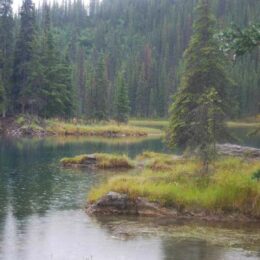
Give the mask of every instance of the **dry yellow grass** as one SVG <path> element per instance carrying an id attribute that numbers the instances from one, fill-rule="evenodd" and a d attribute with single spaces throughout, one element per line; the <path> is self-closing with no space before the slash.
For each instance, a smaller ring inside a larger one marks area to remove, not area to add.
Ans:
<path id="1" fill-rule="evenodd" d="M 160 135 L 161 131 L 157 129 L 137 127 L 128 125 L 123 125 L 125 124 L 120 125 L 109 123 L 91 125 L 77 124 L 63 122 L 52 120 L 48 120 L 46 130 L 50 133 L 57 135 L 80 135 L 93 136 L 116 137 L 123 137 L 127 136 L 142 137 L 150 135 Z"/>
<path id="2" fill-rule="evenodd" d="M 175 161 L 174 165 L 165 163 L 169 167 L 162 170 L 145 169 L 139 174 L 134 176 L 124 175 L 113 177 L 101 185 L 92 189 L 88 196 L 88 200 L 92 202 L 97 200 L 110 191 L 128 194 L 131 198 L 141 197 L 145 197 L 151 201 L 157 201 L 166 206 L 171 206 L 190 209 L 192 210 L 201 209 L 211 212 L 235 213 L 240 213 L 256 217 L 260 217 L 260 183 L 258 179 L 254 178 L 254 173 L 260 170 L 260 161 L 247 161 L 236 158 L 221 158 L 212 166 L 210 174 L 203 176 L 200 171 L 201 167 L 199 162 L 194 160 L 179 161 Z"/>
<path id="3" fill-rule="evenodd" d="M 134 162 L 131 160 L 125 155 L 106 154 L 102 153 L 96 153 L 91 157 L 95 158 L 95 167 L 99 168 L 100 169 L 122 169 L 122 168 L 126 169 L 130 169 L 134 167 Z M 81 155 L 80 155 L 73 157 L 60 159 L 62 160 L 60 161 L 63 166 L 74 166 L 72 165 L 79 166 L 86 166 L 90 156 L 85 154 Z"/>

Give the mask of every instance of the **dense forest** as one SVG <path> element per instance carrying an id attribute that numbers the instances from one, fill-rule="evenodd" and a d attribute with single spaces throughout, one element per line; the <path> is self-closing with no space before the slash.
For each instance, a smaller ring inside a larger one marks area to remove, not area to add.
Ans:
<path id="1" fill-rule="evenodd" d="M 103 120 L 111 118 L 119 118 L 122 122 L 126 113 L 136 117 L 166 117 L 174 94 L 178 88 L 183 67 L 182 57 L 193 31 L 192 27 L 196 0 L 104 0 L 100 3 L 96 0 L 91 0 L 87 6 L 83 0 L 65 0 L 60 4 L 54 2 L 49 6 L 45 3 L 36 8 L 32 0 L 24 0 L 18 14 L 12 12 L 12 0 L 0 0 L 0 109 L 4 116 L 19 113 L 28 113 L 45 117 L 79 117 Z M 259 113 L 260 87 L 260 58 L 259 47 L 251 52 L 238 58 L 234 61 L 231 57 L 227 57 L 226 71 L 233 82 L 228 90 L 230 102 L 234 103 L 230 116 L 237 117 Z M 211 8 L 217 18 L 217 33 L 229 27 L 233 23 L 240 28 L 244 28 L 252 23 L 260 23 L 260 0 L 211 0 Z"/>

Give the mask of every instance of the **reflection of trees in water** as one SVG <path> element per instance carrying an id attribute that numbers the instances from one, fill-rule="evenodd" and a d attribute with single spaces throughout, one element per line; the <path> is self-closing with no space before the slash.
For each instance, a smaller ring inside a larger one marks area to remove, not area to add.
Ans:
<path id="1" fill-rule="evenodd" d="M 164 254 L 164 260 L 186 260 L 190 259 L 195 260 L 220 260 L 224 259 L 223 256 L 223 249 L 220 248 L 212 245 L 209 245 L 206 241 L 200 240 L 191 239 L 189 240 L 181 240 L 174 238 L 172 239 L 166 239 L 162 241 L 162 245 Z"/>
<path id="2" fill-rule="evenodd" d="M 256 147 L 256 148 L 260 148 L 260 131 L 254 133 L 254 129 L 255 130 L 257 129 L 247 128 L 248 127 L 242 128 L 231 128 L 230 131 L 232 135 L 235 139 L 234 142 L 242 145 Z"/>
<path id="3" fill-rule="evenodd" d="M 159 151 L 164 148 L 160 139 L 144 140 L 143 142 L 130 144 L 119 144 L 113 145 L 102 142 L 95 142 L 87 141 L 71 143 L 56 143 L 50 139 L 35 139 L 23 138 L 21 139 L 5 139 L 0 140 L 0 166 L 1 170 L 0 197 L 1 206 L 0 219 L 2 214 L 4 220 L 6 213 L 5 204 L 9 201 L 12 206 L 13 215 L 19 218 L 23 218 L 35 213 L 39 214 L 43 214 L 51 207 L 58 205 L 68 209 L 71 205 L 78 206 L 76 200 L 81 196 L 85 197 L 87 192 L 86 188 L 94 182 L 96 177 L 90 174 L 82 178 L 75 175 L 64 174 L 59 167 L 59 160 L 63 157 L 75 155 L 83 153 L 106 152 L 110 153 L 114 152 L 125 153 L 133 155 L 139 154 L 143 150 L 154 150 Z M 81 190 L 77 189 L 81 184 Z M 82 187 L 83 183 L 85 187 Z"/>
<path id="4" fill-rule="evenodd" d="M 52 194 L 52 188 L 53 176 L 52 174 L 44 173 L 38 168 L 37 159 L 41 158 L 39 152 L 30 149 L 30 145 L 22 145 L 18 142 L 16 143 L 10 140 L 5 141 L 1 142 L 0 146 L 4 153 L 1 153 L 1 165 L 4 165 L 5 171 L 5 178 L 3 182 L 1 182 L 0 192 L 7 190 L 6 194 L 1 198 L 5 201 L 9 201 L 14 215 L 18 217 L 24 217 L 34 213 L 38 209 L 40 214 L 48 209 L 48 201 Z"/>

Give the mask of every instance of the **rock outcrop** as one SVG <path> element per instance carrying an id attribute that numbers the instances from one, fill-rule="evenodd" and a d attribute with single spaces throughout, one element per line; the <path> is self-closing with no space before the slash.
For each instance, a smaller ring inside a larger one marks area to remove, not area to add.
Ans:
<path id="1" fill-rule="evenodd" d="M 110 192 L 104 196 L 99 200 L 95 203 L 91 204 L 88 204 L 86 210 L 88 214 L 93 215 L 128 215 L 151 216 L 177 216 L 177 211 L 173 209 L 167 209 L 160 206 L 159 204 L 150 202 L 143 198 L 132 199 L 127 195 L 114 192 Z"/>
<path id="2" fill-rule="evenodd" d="M 259 158 L 260 160 L 260 149 L 244 146 L 236 145 L 226 143 L 228 144 L 218 144 L 217 147 L 218 153 L 224 155 L 233 156 L 237 156 L 250 158 L 255 159 Z"/>
<path id="3" fill-rule="evenodd" d="M 188 220 L 199 220 L 215 222 L 221 221 L 228 222 L 254 222 L 259 223 L 260 219 L 257 217 L 248 216 L 237 212 L 224 212 L 220 211 L 216 212 L 211 212 L 198 208 L 191 208 L 189 209 L 173 207 L 169 208 L 162 207 L 159 203 L 150 202 L 144 198 L 139 197 L 136 199 L 131 199 L 127 194 L 123 194 L 115 192 L 110 192 L 94 203 L 89 203 L 86 208 L 86 212 L 91 216 L 101 217 L 102 216 L 112 216 L 119 215 L 164 218 Z"/>

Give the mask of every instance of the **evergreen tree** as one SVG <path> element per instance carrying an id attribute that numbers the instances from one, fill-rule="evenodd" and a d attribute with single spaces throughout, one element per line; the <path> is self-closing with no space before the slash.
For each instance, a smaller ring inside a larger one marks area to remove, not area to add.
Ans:
<path id="1" fill-rule="evenodd" d="M 1 54 L 0 63 L 0 67 L 2 82 L 3 91 L 2 96 L 3 101 L 2 102 L 2 113 L 4 117 L 7 112 L 10 101 L 10 90 L 11 84 L 10 82 L 12 70 L 13 43 L 13 23 L 12 4 L 12 0 L 0 0 L 0 50 Z"/>
<path id="2" fill-rule="evenodd" d="M 45 80 L 45 84 L 42 85 L 43 90 L 42 93 L 42 97 L 44 101 L 44 105 L 42 110 L 42 114 L 46 117 L 54 116 L 58 114 L 62 111 L 63 107 L 62 100 L 60 96 L 63 90 L 58 87 L 55 81 L 56 81 L 58 74 L 57 68 L 59 61 L 59 56 L 56 50 L 51 27 L 50 12 L 49 6 L 46 4 L 44 5 L 43 22 L 43 30 L 42 53 L 42 58 L 41 60 L 44 72 Z"/>
<path id="3" fill-rule="evenodd" d="M 32 114 L 42 115 L 41 112 L 45 104 L 45 96 L 44 87 L 46 83 L 46 77 L 44 69 L 42 62 L 42 55 L 43 57 L 41 41 L 42 37 L 39 33 L 35 35 L 32 45 L 32 54 L 30 62 L 28 62 L 28 75 L 27 84 L 25 88 L 21 90 L 21 96 L 27 97 L 27 112 L 30 112 Z"/>
<path id="4" fill-rule="evenodd" d="M 106 74 L 106 70 L 105 59 L 104 55 L 100 55 L 95 71 L 95 77 L 93 83 L 94 84 L 92 88 L 92 95 L 93 101 L 91 102 L 93 105 L 92 112 L 93 110 L 92 116 L 94 119 L 99 120 L 107 120 L 108 118 L 108 102 L 107 97 L 108 83 Z"/>
<path id="5" fill-rule="evenodd" d="M 35 10 L 34 5 L 31 0 L 24 0 L 21 8 L 20 15 L 21 16 L 20 29 L 16 45 L 14 61 L 13 78 L 14 83 L 12 91 L 13 101 L 16 112 L 25 112 L 29 101 L 28 92 L 26 88 L 28 85 L 28 81 L 30 73 L 30 63 L 32 59 L 32 51 L 35 34 Z"/>
<path id="6" fill-rule="evenodd" d="M 86 102 L 86 77 L 85 58 L 85 51 L 83 47 L 81 46 L 79 46 L 77 52 L 76 71 L 75 75 L 76 79 L 75 78 L 76 83 L 77 97 L 77 115 L 80 116 L 84 115 L 84 114 L 86 111 L 85 100 Z"/>
<path id="7" fill-rule="evenodd" d="M 4 114 L 15 107 L 17 112 L 28 112 L 48 117 L 64 115 L 64 94 L 67 90 L 54 82 L 62 80 L 61 76 L 54 73 L 63 71 L 62 64 L 68 63 L 73 81 L 72 94 L 70 100 L 77 104 L 75 113 L 79 116 L 86 114 L 94 118 L 94 110 L 98 107 L 97 103 L 96 92 L 98 88 L 96 75 L 99 56 L 92 57 L 93 49 L 97 54 L 104 53 L 106 58 L 104 71 L 106 84 L 106 117 L 110 117 L 115 114 L 115 105 L 114 100 L 117 77 L 120 72 L 121 64 L 127 64 L 127 72 L 125 76 L 125 84 L 129 94 L 131 116 L 162 117 L 168 116 L 168 108 L 171 102 L 171 96 L 175 94 L 180 83 L 181 63 L 184 51 L 187 47 L 191 36 L 194 18 L 192 11 L 197 1 L 191 0 L 182 1 L 164 0 L 120 0 L 91 0 L 86 6 L 82 0 L 72 1 L 67 0 L 52 4 L 49 8 L 44 2 L 35 12 L 31 0 L 24 0 L 20 17 L 12 16 L 11 0 L 0 0 L 0 48 L 3 56 L 0 66 L 4 90 Z M 260 52 L 258 47 L 259 41 L 260 4 L 259 0 L 239 0 L 235 1 L 219 0 L 211 0 L 212 10 L 217 16 L 217 27 L 225 32 L 225 28 L 232 23 L 237 25 L 226 33 L 228 44 L 223 47 L 237 56 L 244 53 L 236 62 L 236 66 L 231 66 L 227 68 L 228 73 L 236 80 L 236 87 L 229 90 L 230 96 L 237 104 L 234 110 L 233 116 L 247 116 L 259 113 Z M 13 19 L 18 33 L 13 35 Z M 69 60 L 64 59 L 68 52 Z M 17 44 L 14 52 L 13 43 Z M 12 81 L 9 75 L 13 75 Z"/>
<path id="8" fill-rule="evenodd" d="M 55 73 L 56 76 L 55 81 L 59 95 L 59 99 L 61 100 L 61 106 L 60 111 L 55 114 L 62 116 L 66 118 L 69 118 L 74 115 L 75 104 L 74 99 L 75 101 L 75 95 L 74 91 L 72 87 L 72 79 L 71 77 L 72 71 L 68 56 L 67 54 L 64 58 L 62 58 L 60 62 L 56 68 Z"/>
<path id="9" fill-rule="evenodd" d="M 233 52 L 233 60 L 234 58 L 235 60 L 236 56 L 241 56 L 249 52 L 250 52 L 257 47 L 260 46 L 260 23 L 258 24 L 252 24 L 244 29 L 243 30 L 239 28 L 240 27 L 234 25 L 230 28 L 223 32 L 217 35 L 222 44 L 221 46 L 222 50 L 226 53 L 231 52 Z"/>
<path id="10" fill-rule="evenodd" d="M 5 98 L 4 87 L 0 76 L 0 113 L 4 113 L 3 112 L 5 108 L 4 105 L 5 105 L 4 103 L 5 99 L 4 96 Z"/>
<path id="11" fill-rule="evenodd" d="M 67 57 L 63 59 L 60 54 L 56 49 L 53 35 L 51 25 L 50 15 L 50 11 L 49 6 L 45 4 L 44 11 L 44 18 L 43 22 L 44 24 L 42 52 L 41 64 L 42 68 L 39 72 L 43 71 L 44 76 L 41 87 L 40 94 L 43 103 L 41 114 L 47 117 L 59 116 L 68 117 L 72 115 L 74 107 L 73 106 L 73 101 L 74 99 L 72 91 L 72 85 L 71 74 L 72 76 L 71 66 Z"/>
<path id="12" fill-rule="evenodd" d="M 197 18 L 194 23 L 194 32 L 184 56 L 184 63 L 185 67 L 180 84 L 179 90 L 175 96 L 173 104 L 170 111 L 170 125 L 169 130 L 170 146 L 178 145 L 198 150 L 205 164 L 207 166 L 210 159 L 210 154 L 214 153 L 214 149 L 216 141 L 226 134 L 223 121 L 225 113 L 227 109 L 226 95 L 228 86 L 231 84 L 226 74 L 223 62 L 223 57 L 213 37 L 214 31 L 214 21 L 210 12 L 208 0 L 200 0 L 197 9 Z"/>
<path id="13" fill-rule="evenodd" d="M 117 85 L 116 98 L 116 113 L 115 118 L 117 122 L 122 122 L 126 123 L 128 121 L 129 109 L 130 111 L 129 104 L 128 91 L 126 87 L 125 80 L 125 74 L 124 70 L 122 71 L 120 71 L 117 77 L 117 82 L 116 80 Z"/>

